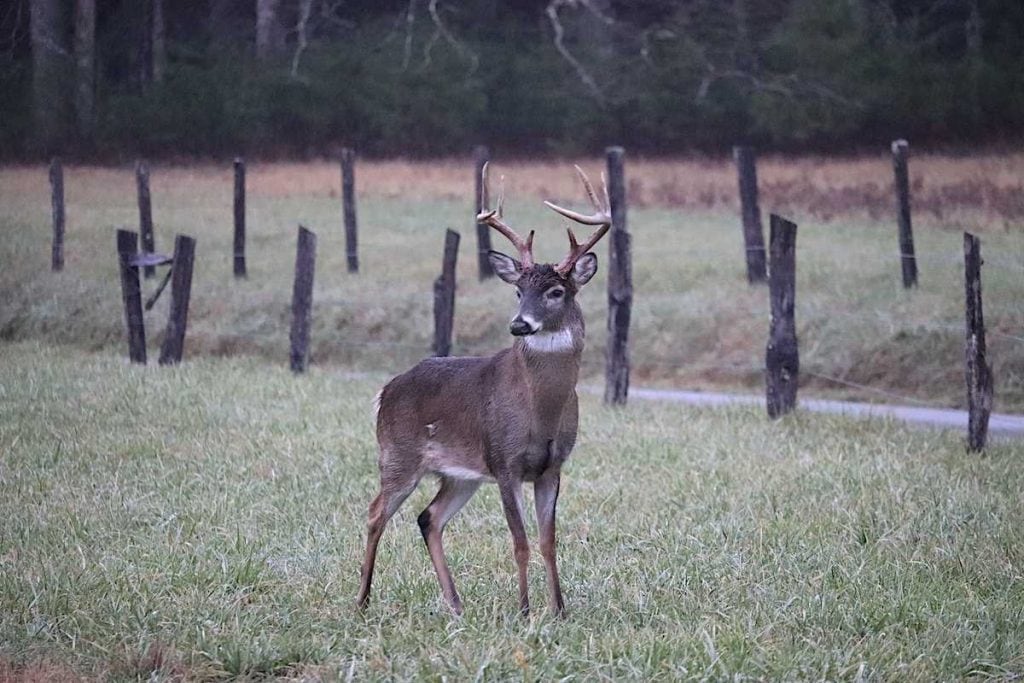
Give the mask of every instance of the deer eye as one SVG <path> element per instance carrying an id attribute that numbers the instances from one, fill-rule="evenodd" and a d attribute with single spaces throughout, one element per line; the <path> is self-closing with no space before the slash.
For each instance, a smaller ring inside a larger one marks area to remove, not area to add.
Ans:
<path id="1" fill-rule="evenodd" d="M 519 289 L 516 289 L 515 292 L 517 299 L 521 299 L 522 293 Z"/>
<path id="2" fill-rule="evenodd" d="M 564 289 L 560 288 L 553 288 L 547 292 L 547 298 L 554 300 L 558 300 L 564 296 Z"/>

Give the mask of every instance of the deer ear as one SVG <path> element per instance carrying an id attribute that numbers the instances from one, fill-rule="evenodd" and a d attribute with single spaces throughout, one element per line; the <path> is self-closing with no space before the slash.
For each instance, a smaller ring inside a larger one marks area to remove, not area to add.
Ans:
<path id="1" fill-rule="evenodd" d="M 577 287 L 581 287 L 590 281 L 597 271 L 598 262 L 597 257 L 593 252 L 588 252 L 578 259 L 573 268 L 571 276 Z"/>
<path id="2" fill-rule="evenodd" d="M 522 268 L 520 263 L 516 260 L 506 255 L 492 250 L 488 252 L 488 259 L 494 271 L 504 282 L 511 284 L 516 284 L 522 275 Z"/>

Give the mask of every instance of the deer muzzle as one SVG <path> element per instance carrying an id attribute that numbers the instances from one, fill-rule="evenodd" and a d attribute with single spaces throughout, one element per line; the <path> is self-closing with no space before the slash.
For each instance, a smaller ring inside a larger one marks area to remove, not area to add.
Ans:
<path id="1" fill-rule="evenodd" d="M 510 331 L 513 336 L 527 336 L 535 333 L 540 329 L 540 325 L 533 324 L 522 317 L 518 316 L 510 322 Z"/>

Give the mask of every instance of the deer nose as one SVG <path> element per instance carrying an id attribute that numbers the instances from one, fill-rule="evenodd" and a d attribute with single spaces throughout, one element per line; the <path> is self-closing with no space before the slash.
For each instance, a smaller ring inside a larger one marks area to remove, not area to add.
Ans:
<path id="1" fill-rule="evenodd" d="M 510 331 L 513 336 L 523 336 L 532 334 L 536 331 L 531 324 L 521 318 L 517 317 L 510 322 Z"/>

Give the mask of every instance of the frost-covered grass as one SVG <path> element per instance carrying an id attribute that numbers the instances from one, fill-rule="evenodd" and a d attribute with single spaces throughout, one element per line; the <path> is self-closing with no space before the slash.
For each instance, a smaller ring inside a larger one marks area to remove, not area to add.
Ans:
<path id="1" fill-rule="evenodd" d="M 362 616 L 354 608 L 366 507 L 377 486 L 370 402 L 385 376 L 315 366 L 301 378 L 258 358 L 198 358 L 176 368 L 129 366 L 118 354 L 28 343 L 2 343 L 0 369 L 0 678 L 206 679 L 232 677 L 491 680 L 743 678 L 764 679 L 950 680 L 1024 675 L 1024 471 L 1021 444 L 993 445 L 983 457 L 965 454 L 960 434 L 908 430 L 895 423 L 801 414 L 771 423 L 756 409 L 707 410 L 639 402 L 614 411 L 583 395 L 580 440 L 565 475 L 559 508 L 560 556 L 568 619 L 546 613 L 539 554 L 531 561 L 532 616 L 517 616 L 511 544 L 494 488 L 486 486 L 449 527 L 445 544 L 467 611 L 455 619 L 445 609 L 414 519 L 434 491 L 425 481 L 384 534 L 371 608 Z"/>

